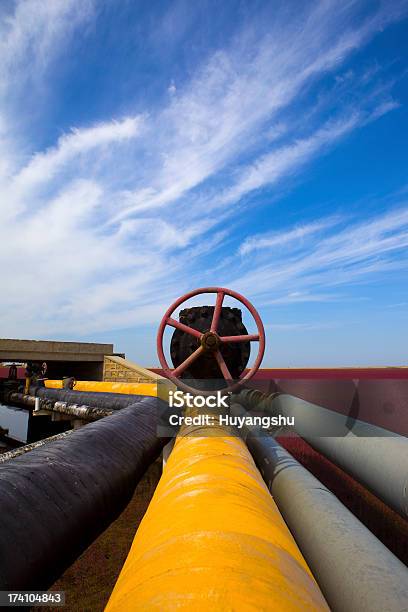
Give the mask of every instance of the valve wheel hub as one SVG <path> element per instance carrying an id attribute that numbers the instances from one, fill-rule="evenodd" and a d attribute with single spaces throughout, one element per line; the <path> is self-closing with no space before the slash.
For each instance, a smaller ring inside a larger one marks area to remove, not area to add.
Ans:
<path id="1" fill-rule="evenodd" d="M 202 336 L 200 342 L 203 349 L 207 352 L 215 352 L 219 347 L 221 342 L 217 332 L 207 331 Z"/>

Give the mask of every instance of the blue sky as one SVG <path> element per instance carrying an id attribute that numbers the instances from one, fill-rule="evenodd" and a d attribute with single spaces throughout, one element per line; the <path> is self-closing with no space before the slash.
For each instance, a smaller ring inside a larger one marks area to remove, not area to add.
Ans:
<path id="1" fill-rule="evenodd" d="M 160 318 L 169 304 L 181 294 L 199 286 L 222 285 L 243 293 L 255 304 L 265 321 L 268 343 L 264 366 L 398 365 L 407 363 L 408 327 L 408 185 L 407 167 L 408 99 L 408 2 L 274 2 L 250 1 L 152 2 L 132 0 L 4 0 L 0 5 L 0 259 L 2 264 L 0 336 L 115 342 L 115 348 L 147 366 L 156 363 L 155 334 Z"/>

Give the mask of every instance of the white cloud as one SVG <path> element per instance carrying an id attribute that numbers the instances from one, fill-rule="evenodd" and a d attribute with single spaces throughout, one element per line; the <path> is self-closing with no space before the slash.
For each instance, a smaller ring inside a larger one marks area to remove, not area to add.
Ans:
<path id="1" fill-rule="evenodd" d="M 47 182 L 65 165 L 77 160 L 79 156 L 107 146 L 112 144 L 119 143 L 135 138 L 140 132 L 143 119 L 140 115 L 98 124 L 87 128 L 74 128 L 68 133 L 60 137 L 56 146 L 49 149 L 42 153 L 35 154 L 28 163 L 15 177 L 14 184 L 19 187 L 23 186 L 26 190 L 38 183 Z"/>
<path id="2" fill-rule="evenodd" d="M 171 83 L 161 107 L 140 109 L 124 117 L 64 129 L 49 148 L 39 148 L 13 131 L 32 85 L 51 82 L 61 50 L 69 46 L 72 36 L 93 18 L 98 2 L 19 0 L 12 15 L 0 26 L 2 66 L 0 73 L 0 258 L 2 265 L 1 335 L 45 336 L 60 333 L 87 333 L 153 322 L 175 295 L 202 283 L 218 267 L 240 220 L 237 209 L 254 191 L 271 187 L 296 173 L 343 137 L 397 107 L 385 83 L 379 90 L 376 82 L 359 92 L 358 75 L 351 74 L 342 85 L 347 93 L 359 93 L 339 115 L 335 90 L 328 90 L 318 113 L 310 89 L 323 76 L 337 71 L 354 50 L 361 48 L 376 32 L 399 17 L 398 6 L 383 8 L 362 22 L 354 3 L 319 2 L 289 19 L 277 17 L 267 34 L 248 29 L 206 59 L 182 85 Z M 322 279 L 329 277 L 332 265 L 337 269 L 330 282 L 345 276 L 358 278 L 390 268 L 389 254 L 406 246 L 401 211 L 362 227 L 355 226 L 332 236 L 333 217 L 290 228 L 286 233 L 247 237 L 240 253 L 254 257 L 255 271 L 246 270 L 244 262 L 227 259 L 223 269 L 225 280 L 251 294 L 278 288 L 277 300 L 314 300 Z M 270 258 L 282 244 L 291 256 L 278 266 L 262 257 L 266 248 Z M 331 299 L 331 294 L 320 292 L 317 299 Z M 47 125 L 47 108 L 40 117 Z M 290 249 L 303 249 L 301 258 Z M 323 237 L 319 247 L 314 241 Z"/>
<path id="3" fill-rule="evenodd" d="M 217 205 L 224 205 L 239 201 L 243 196 L 268 185 L 273 185 L 289 174 L 300 171 L 305 164 L 324 147 L 331 144 L 351 131 L 361 123 L 361 119 L 357 113 L 353 113 L 349 118 L 328 124 L 309 137 L 281 147 L 263 156 L 250 166 L 245 169 L 237 182 L 223 193 L 217 200 Z"/>
<path id="4" fill-rule="evenodd" d="M 312 230 L 303 236 L 304 240 L 300 249 L 298 243 L 287 241 L 287 247 L 283 253 L 263 249 L 258 251 L 257 259 L 251 259 L 247 266 L 248 270 L 242 270 L 240 276 L 232 277 L 229 282 L 244 292 L 260 296 L 264 304 L 327 300 L 327 289 L 342 284 L 346 285 L 383 274 L 408 268 L 408 260 L 402 256 L 397 262 L 392 258 L 395 253 L 405 253 L 408 249 L 408 205 L 405 201 L 397 209 L 364 221 L 343 223 L 344 227 L 334 232 L 330 219 L 322 219 L 310 224 L 311 228 L 324 225 L 328 221 L 326 229 L 317 236 Z M 262 235 L 246 238 L 249 245 L 256 240 L 263 242 Z M 282 237 L 294 235 L 296 228 L 282 232 Z M 310 290 L 314 291 L 311 299 Z"/>
<path id="5" fill-rule="evenodd" d="M 339 221 L 336 217 L 322 221 L 314 222 L 299 226 L 284 232 L 274 232 L 252 236 L 243 242 L 239 249 L 240 255 L 245 255 L 257 250 L 272 249 L 276 247 L 281 247 L 296 242 L 300 247 L 302 244 L 302 239 L 309 236 L 320 232 L 330 227 Z"/>
<path id="6" fill-rule="evenodd" d="M 357 25 L 353 23 L 355 7 L 353 3 L 341 7 L 334 2 L 319 2 L 306 15 L 301 12 L 290 22 L 283 18 L 272 21 L 269 34 L 259 39 L 257 32 L 240 36 L 240 42 L 214 54 L 191 81 L 157 117 L 154 125 L 158 139 L 152 150 L 159 146 L 158 154 L 149 185 L 128 194 L 127 204 L 113 220 L 117 221 L 140 212 L 170 205 L 210 178 L 224 170 L 237 156 L 263 142 L 264 127 L 279 118 L 304 91 L 314 83 L 318 77 L 340 66 L 350 54 L 388 24 L 399 17 L 402 9 L 398 3 L 392 10 L 382 10 Z M 279 156 L 273 153 L 260 158 L 255 167 L 250 165 L 238 183 L 217 200 L 234 202 L 246 193 L 278 179 L 280 175 L 309 158 L 329 141 L 334 141 L 368 119 L 364 114 L 352 110 L 346 119 L 330 121 L 310 138 L 299 139 L 279 151 Z M 395 101 L 378 99 L 374 106 L 379 115 L 395 107 Z"/>
<path id="7" fill-rule="evenodd" d="M 14 3 L 15 10 L 10 13 L 3 14 L 3 21 L 0 25 L 0 57 L 2 58 L 0 70 L 0 91 L 11 81 L 14 85 L 22 79 L 30 79 L 38 77 L 38 72 L 43 72 L 50 63 L 58 55 L 58 51 L 72 34 L 76 28 L 92 17 L 94 6 L 94 0 L 83 0 L 79 3 L 75 0 L 54 0 L 47 2 L 40 0 L 21 0 Z"/>

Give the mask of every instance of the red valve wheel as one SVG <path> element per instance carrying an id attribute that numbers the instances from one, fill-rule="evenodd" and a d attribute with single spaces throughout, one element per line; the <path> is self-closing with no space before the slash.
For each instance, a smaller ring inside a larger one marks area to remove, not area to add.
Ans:
<path id="1" fill-rule="evenodd" d="M 229 392 L 235 391 L 254 376 L 262 361 L 265 349 L 265 333 L 263 324 L 258 313 L 252 304 L 243 296 L 236 292 L 226 288 L 216 287 L 208 287 L 194 290 L 182 296 L 173 303 L 166 312 L 159 326 L 157 337 L 157 353 L 165 376 L 186 392 L 208 395 L 215 391 L 207 392 L 189 386 L 178 378 L 204 351 L 212 349 L 213 353 L 227 385 L 221 390 Z M 217 297 L 210 329 L 203 333 L 178 321 L 172 317 L 173 312 L 184 302 L 191 298 L 206 293 L 215 293 Z M 217 331 L 224 299 L 226 295 L 236 299 L 248 309 L 255 321 L 258 333 L 254 334 L 227 336 L 218 336 Z M 257 357 L 251 369 L 243 376 L 241 375 L 237 381 L 232 382 L 232 377 L 222 354 L 218 347 L 220 343 L 252 342 L 259 341 Z M 163 347 L 164 332 L 167 326 L 171 326 L 200 340 L 200 346 L 176 368 L 172 370 L 169 366 L 165 357 Z"/>

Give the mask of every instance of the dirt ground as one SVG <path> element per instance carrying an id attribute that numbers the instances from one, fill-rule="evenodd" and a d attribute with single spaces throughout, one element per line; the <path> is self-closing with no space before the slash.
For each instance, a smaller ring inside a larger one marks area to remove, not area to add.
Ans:
<path id="1" fill-rule="evenodd" d="M 66 605 L 62 608 L 63 612 L 98 612 L 104 609 L 127 555 L 139 524 L 145 513 L 161 475 L 161 461 L 157 460 L 149 469 L 137 487 L 132 499 L 125 510 L 77 560 L 49 590 L 65 590 L 66 598 Z M 57 607 L 49 608 L 42 607 L 35 610 L 56 612 Z"/>

